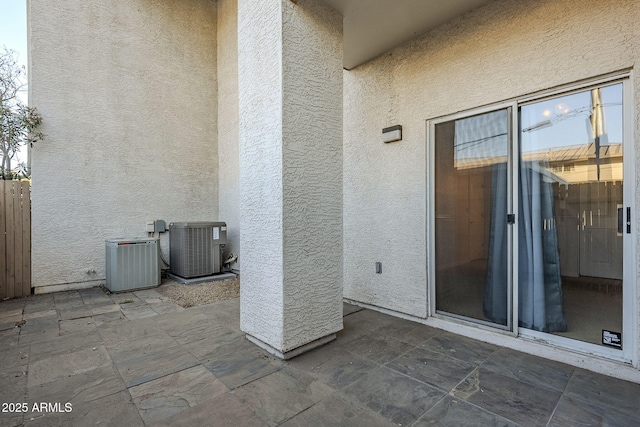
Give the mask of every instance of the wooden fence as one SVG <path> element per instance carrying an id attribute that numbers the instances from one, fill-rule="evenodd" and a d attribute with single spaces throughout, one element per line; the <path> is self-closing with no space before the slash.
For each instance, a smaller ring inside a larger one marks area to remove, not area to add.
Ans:
<path id="1" fill-rule="evenodd" d="M 10 298 L 30 295 L 31 291 L 31 217 L 30 182 L 6 181 L 0 180 L 0 300 Z"/>

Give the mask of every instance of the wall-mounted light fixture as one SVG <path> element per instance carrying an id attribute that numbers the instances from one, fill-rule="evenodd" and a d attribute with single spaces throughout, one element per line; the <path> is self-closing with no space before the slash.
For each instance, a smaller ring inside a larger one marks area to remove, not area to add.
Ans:
<path id="1" fill-rule="evenodd" d="M 396 125 L 391 127 L 383 128 L 382 130 L 383 142 L 388 143 L 402 140 L 402 125 Z"/>

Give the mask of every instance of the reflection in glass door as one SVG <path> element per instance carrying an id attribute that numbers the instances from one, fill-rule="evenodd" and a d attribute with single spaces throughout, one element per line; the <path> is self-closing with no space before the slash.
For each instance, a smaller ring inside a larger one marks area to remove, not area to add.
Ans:
<path id="1" fill-rule="evenodd" d="M 622 82 L 590 89 L 525 105 L 520 108 L 520 174 L 519 263 L 519 287 L 520 327 L 551 333 L 586 342 L 620 348 L 623 322 L 623 235 L 626 231 L 623 198 L 623 93 Z"/>
<path id="2" fill-rule="evenodd" d="M 506 225 L 508 200 L 507 177 L 510 108 L 479 115 L 439 123 L 434 126 L 434 170 L 435 296 L 436 311 L 452 316 L 506 328 L 510 327 L 510 298 L 508 274 L 507 231 L 502 229 L 492 232 L 491 223 L 497 218 Z"/>

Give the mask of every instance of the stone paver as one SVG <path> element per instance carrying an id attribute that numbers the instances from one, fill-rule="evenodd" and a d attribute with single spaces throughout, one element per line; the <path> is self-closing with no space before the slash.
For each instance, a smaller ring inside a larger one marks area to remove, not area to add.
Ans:
<path id="1" fill-rule="evenodd" d="M 360 405 L 338 394 L 334 394 L 293 417 L 281 425 L 284 427 L 305 427 L 312 426 L 335 427 L 395 427 L 399 426 Z"/>
<path id="2" fill-rule="evenodd" d="M 372 371 L 359 380 L 344 389 L 342 393 L 347 396 L 356 399 L 365 406 L 380 415 L 398 425 L 409 425 L 413 422 L 444 397 L 446 393 L 431 386 L 386 368 L 381 367 Z"/>
<path id="3" fill-rule="evenodd" d="M 439 388 L 444 391 L 448 392 L 469 375 L 476 367 L 473 363 L 462 361 L 441 353 L 421 348 L 415 348 L 391 362 L 387 366 L 396 371 L 423 382 Z"/>
<path id="4" fill-rule="evenodd" d="M 229 391 L 227 387 L 202 365 L 198 365 L 133 387 L 129 391 L 144 421 L 148 423 L 160 421 L 186 409 L 190 408 L 214 398 Z"/>
<path id="5" fill-rule="evenodd" d="M 312 377 L 303 373 L 293 373 L 285 368 L 235 389 L 235 394 L 255 411 L 258 416 L 272 425 L 277 425 L 304 411 L 332 394 L 334 390 Z"/>
<path id="6" fill-rule="evenodd" d="M 559 393 L 537 387 L 531 385 L 485 369 L 481 367 L 476 369 L 466 378 L 464 382 L 458 385 L 453 393 L 453 397 L 458 397 L 508 419 L 523 425 L 546 425 L 561 395 Z"/>
<path id="7" fill-rule="evenodd" d="M 166 334 L 158 333 L 158 334 L 115 344 L 109 347 L 109 354 L 128 388 L 198 365 L 199 361 L 186 350 Z"/>
<path id="8" fill-rule="evenodd" d="M 51 357 L 45 358 L 29 364 L 28 387 L 42 385 L 57 380 L 88 372 L 112 363 L 109 354 L 104 346 L 103 345 L 96 347 L 88 347 L 69 353 L 56 355 Z"/>
<path id="9" fill-rule="evenodd" d="M 247 340 L 239 327 L 239 301 L 235 299 L 184 310 L 153 289 L 109 295 L 100 288 L 93 288 L 0 302 L 0 403 L 26 402 L 28 411 L 0 413 L 0 426 L 82 426 L 91 425 L 136 426 L 152 425 L 183 426 L 201 425 L 220 426 L 411 426 L 622 425 L 640 425 L 640 385 L 617 380 L 555 362 L 491 345 L 351 305 L 344 304 L 344 328 L 333 342 L 286 362 L 275 358 Z"/>
<path id="10" fill-rule="evenodd" d="M 451 396 L 447 396 L 442 399 L 413 424 L 412 427 L 425 427 L 430 426 L 453 427 L 469 427 L 484 426 L 507 427 L 517 427 L 519 425 L 500 416 Z"/>
<path id="11" fill-rule="evenodd" d="M 208 369 L 226 385 L 230 389 L 234 389 L 245 384 L 252 382 L 281 369 L 284 363 L 267 354 L 253 348 L 247 350 L 243 350 L 238 352 L 225 355 L 204 364 L 204 366 Z"/>
<path id="12" fill-rule="evenodd" d="M 90 402 L 126 390 L 126 387 L 120 375 L 112 364 L 105 364 L 96 368 L 81 373 L 77 373 L 65 376 L 44 384 L 36 384 L 27 388 L 27 400 L 33 402 L 61 402 L 73 404 Z"/>

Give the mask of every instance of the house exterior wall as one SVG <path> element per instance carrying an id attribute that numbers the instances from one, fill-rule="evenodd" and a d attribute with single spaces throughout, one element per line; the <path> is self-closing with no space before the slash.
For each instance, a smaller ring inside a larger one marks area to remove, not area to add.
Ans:
<path id="1" fill-rule="evenodd" d="M 342 293 L 343 271 L 342 244 L 342 119 L 343 115 L 342 36 L 342 16 L 322 3 L 312 0 L 299 0 L 297 5 L 285 0 L 283 36 L 283 169 L 284 253 L 284 294 L 285 302 L 284 322 L 285 350 L 291 349 L 336 332 L 342 329 Z"/>
<path id="2" fill-rule="evenodd" d="M 224 249 L 225 256 L 231 254 L 238 255 L 240 250 L 240 232 L 239 228 L 240 216 L 239 189 L 238 112 L 238 63 L 237 0 L 218 0 L 217 27 L 217 58 L 218 69 L 217 73 L 218 89 L 218 154 L 219 164 L 218 171 L 219 193 L 219 220 L 227 222 L 227 243 Z M 234 270 L 239 271 L 242 260 L 238 259 L 237 263 L 230 265 Z"/>
<path id="3" fill-rule="evenodd" d="M 228 251 L 240 253 L 243 264 L 242 329 L 285 352 L 340 329 L 340 284 L 345 298 L 404 315 L 426 319 L 428 307 L 426 120 L 635 67 L 638 60 L 640 3 L 632 0 L 590 0 L 494 1 L 351 71 L 340 73 L 341 41 L 340 17 L 320 2 L 308 1 L 188 0 L 178 4 L 169 0 L 89 3 L 74 0 L 59 3 L 29 0 L 31 56 L 31 102 L 43 113 L 46 139 L 33 149 L 33 284 L 51 291 L 104 283 L 104 239 L 116 237 L 144 237 L 144 220 L 220 220 L 228 222 Z M 634 104 L 634 160 L 640 165 L 640 78 L 635 70 L 631 75 Z M 381 128 L 402 124 L 403 141 L 383 145 Z M 640 212 L 640 173 L 635 170 L 636 196 L 632 211 Z M 634 289 L 635 309 L 640 313 L 640 290 Z M 382 274 L 375 274 L 374 262 L 383 262 Z M 477 337 L 492 340 L 490 332 L 480 330 Z M 634 245 L 640 254 L 640 238 Z"/>
<path id="4" fill-rule="evenodd" d="M 282 347 L 283 311 L 284 298 L 281 284 L 284 279 L 282 256 L 283 251 L 282 226 L 282 95 L 280 74 L 282 53 L 282 45 L 278 30 L 282 26 L 282 16 L 279 3 L 274 1 L 254 2 L 250 0 L 238 0 L 238 33 L 244 35 L 238 39 L 239 118 L 240 208 L 242 276 L 243 285 L 240 292 L 241 317 L 240 321 L 242 330 L 275 347 Z"/>
<path id="5" fill-rule="evenodd" d="M 401 313 L 424 318 L 428 313 L 427 272 L 427 189 L 426 120 L 510 99 L 543 90 L 635 67 L 639 62 L 640 3 L 632 0 L 597 1 L 553 0 L 526 2 L 515 0 L 499 0 L 488 4 L 344 74 L 344 297 L 349 299 Z M 635 163 L 640 165 L 640 107 L 640 78 L 636 71 L 632 75 L 634 102 Z M 381 143 L 381 128 L 397 124 L 403 125 L 403 141 L 388 144 Z M 374 265 L 376 261 L 382 262 L 382 274 L 375 274 Z M 640 197 L 636 196 L 632 211 L 640 209 Z M 635 181 L 640 183 L 640 174 L 635 170 Z M 634 228 L 640 225 L 635 217 Z"/>
<path id="6" fill-rule="evenodd" d="M 238 4 L 239 61 L 238 65 L 240 118 L 239 131 L 242 284 L 241 291 L 241 329 L 279 352 L 284 353 L 335 333 L 342 328 L 342 49 L 341 16 L 320 2 L 279 0 L 260 1 L 240 0 Z"/>
<path id="7" fill-rule="evenodd" d="M 218 6 L 214 0 L 156 1 L 149 0 L 89 2 L 74 0 L 59 2 L 30 0 L 28 4 L 30 48 L 30 101 L 42 112 L 45 140 L 32 150 L 33 181 L 32 210 L 33 286 L 53 290 L 96 285 L 105 281 L 105 239 L 119 237 L 146 237 L 145 220 L 190 221 L 218 219 L 218 204 L 216 16 Z"/>

